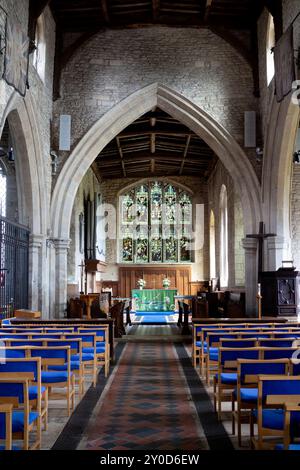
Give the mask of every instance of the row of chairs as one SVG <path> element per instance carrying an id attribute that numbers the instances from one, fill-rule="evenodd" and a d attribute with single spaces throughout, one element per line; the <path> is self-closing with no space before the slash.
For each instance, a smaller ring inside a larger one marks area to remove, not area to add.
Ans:
<path id="1" fill-rule="evenodd" d="M 200 366 L 200 373 L 209 383 L 213 375 L 213 391 L 214 409 L 218 414 L 218 418 L 222 420 L 222 402 L 231 400 L 231 409 L 232 431 L 234 435 L 237 429 L 239 446 L 242 446 L 241 431 L 242 422 L 249 422 L 249 434 L 251 445 L 258 449 L 263 449 L 270 445 L 270 437 L 275 437 L 281 441 L 276 448 L 280 449 L 285 448 L 300 449 L 300 444 L 290 444 L 293 439 L 300 436 L 300 372 L 299 347 L 300 329 L 290 325 L 285 325 L 281 332 L 275 325 L 259 325 L 261 328 L 245 325 L 230 325 L 230 328 L 220 328 L 220 325 L 194 325 L 193 338 L 193 360 L 195 367 Z M 257 436 L 254 436 L 254 424 L 257 424 Z"/>
<path id="2" fill-rule="evenodd" d="M 98 367 L 103 366 L 106 376 L 108 375 L 110 358 L 109 349 L 108 326 L 104 325 L 98 326 L 89 324 L 87 328 L 79 324 L 71 327 L 58 325 L 52 327 L 31 328 L 27 325 L 7 326 L 0 328 L 0 440 L 6 438 L 5 444 L 2 448 L 14 448 L 13 443 L 14 439 L 23 439 L 23 450 L 40 448 L 42 426 L 47 431 L 48 413 L 48 399 L 65 398 L 68 417 L 75 405 L 75 395 L 78 389 L 79 400 L 84 392 L 84 385 L 88 376 L 92 374 L 92 384 L 96 385 Z M 34 432 L 35 438 L 31 437 Z"/>

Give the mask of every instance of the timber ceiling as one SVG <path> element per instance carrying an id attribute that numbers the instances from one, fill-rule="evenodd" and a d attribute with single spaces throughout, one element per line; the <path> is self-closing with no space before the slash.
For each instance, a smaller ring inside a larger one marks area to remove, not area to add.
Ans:
<path id="1" fill-rule="evenodd" d="M 64 31 L 81 32 L 100 29 L 98 27 L 120 27 L 132 25 L 151 24 L 155 23 L 160 24 L 186 26 L 202 25 L 208 22 L 212 24 L 241 29 L 247 29 L 252 26 L 254 17 L 257 18 L 257 10 L 262 2 L 255 0 L 51 0 L 50 5 L 57 21 L 62 25 Z"/>
<path id="2" fill-rule="evenodd" d="M 217 158 L 214 153 L 206 143 L 188 128 L 172 117 L 158 108 L 156 108 L 135 121 L 124 130 L 104 148 L 95 160 L 99 176 L 104 179 L 108 178 L 187 175 L 196 176 L 207 178 L 217 162 Z"/>

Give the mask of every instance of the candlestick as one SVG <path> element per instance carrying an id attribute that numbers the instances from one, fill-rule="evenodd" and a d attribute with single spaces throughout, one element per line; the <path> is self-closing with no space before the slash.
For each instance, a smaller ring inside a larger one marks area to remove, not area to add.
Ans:
<path id="1" fill-rule="evenodd" d="M 261 293 L 261 285 L 262 284 L 258 283 L 258 286 L 257 295 L 259 295 L 260 297 Z"/>

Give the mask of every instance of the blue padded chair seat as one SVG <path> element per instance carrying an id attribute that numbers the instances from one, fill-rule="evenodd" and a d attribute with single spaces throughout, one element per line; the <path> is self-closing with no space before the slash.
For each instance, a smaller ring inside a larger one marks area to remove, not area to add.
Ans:
<path id="1" fill-rule="evenodd" d="M 233 384 L 233 385 L 237 383 L 237 373 L 221 373 L 221 383 L 224 384 Z M 218 380 L 218 374 L 215 375 L 216 379 Z"/>
<path id="2" fill-rule="evenodd" d="M 33 400 L 37 399 L 38 393 L 38 386 L 34 385 L 30 385 L 32 386 L 29 386 L 29 400 Z M 41 394 L 42 394 L 46 391 L 46 387 L 42 386 L 41 387 Z"/>
<path id="3" fill-rule="evenodd" d="M 257 403 L 258 397 L 258 389 L 256 388 L 242 388 L 241 387 L 240 392 L 241 401 L 246 402 L 253 403 Z"/>
<path id="4" fill-rule="evenodd" d="M 16 451 L 18 451 L 22 449 L 16 446 L 12 446 L 11 450 Z M 4 445 L 0 445 L 0 451 L 5 451 L 5 447 Z"/>
<path id="5" fill-rule="evenodd" d="M 92 348 L 87 347 L 82 349 L 83 353 L 88 354 L 93 354 L 94 350 L 94 348 L 90 347 Z M 96 353 L 99 354 L 105 352 L 105 347 L 104 345 L 102 346 L 100 345 L 96 347 Z"/>
<path id="6" fill-rule="evenodd" d="M 42 383 L 56 383 L 67 382 L 68 378 L 68 373 L 63 371 L 42 371 L 41 375 L 42 377 Z"/>
<path id="7" fill-rule="evenodd" d="M 211 352 L 218 352 L 219 348 L 215 347 L 210 347 L 209 350 Z M 204 352 L 208 353 L 207 352 L 208 350 L 207 346 L 204 346 Z"/>
<path id="8" fill-rule="evenodd" d="M 12 431 L 13 433 L 18 432 L 22 432 L 24 429 L 24 412 L 22 411 L 13 411 L 12 416 Z M 38 412 L 33 411 L 29 413 L 29 417 L 28 422 L 29 420 L 29 425 L 33 423 L 38 417 L 39 416 Z"/>
<path id="9" fill-rule="evenodd" d="M 212 361 L 216 361 L 217 363 L 218 359 L 218 352 L 210 352 L 209 355 L 209 359 Z"/>
<path id="10" fill-rule="evenodd" d="M 48 370 L 55 371 L 67 371 L 68 366 L 67 364 L 63 364 L 63 365 L 50 366 L 49 365 Z M 70 366 L 71 370 L 79 370 L 80 368 L 80 362 L 78 361 L 71 361 L 71 362 Z"/>
<path id="11" fill-rule="evenodd" d="M 88 353 L 83 353 L 82 356 L 82 361 L 93 361 L 94 359 L 94 354 Z M 79 354 L 76 354 L 71 356 L 71 361 L 74 362 L 78 362 L 80 358 Z"/>
<path id="12" fill-rule="evenodd" d="M 291 450 L 300 451 L 300 444 L 291 444 L 288 446 L 288 450 Z M 275 450 L 284 450 L 284 445 L 282 444 L 278 444 L 275 446 Z"/>
<path id="13" fill-rule="evenodd" d="M 263 423 L 262 424 L 263 428 L 265 428 L 277 430 L 283 430 L 284 428 L 284 410 L 280 409 L 264 409 L 263 412 L 263 420 L 262 418 Z M 257 417 L 257 410 L 254 410 L 253 413 L 255 417 L 256 419 Z"/>
<path id="14" fill-rule="evenodd" d="M 195 343 L 197 347 L 202 347 L 202 341 L 196 341 L 196 343 Z M 205 341 L 204 340 L 203 345 L 206 349 L 207 345 L 207 342 Z"/>

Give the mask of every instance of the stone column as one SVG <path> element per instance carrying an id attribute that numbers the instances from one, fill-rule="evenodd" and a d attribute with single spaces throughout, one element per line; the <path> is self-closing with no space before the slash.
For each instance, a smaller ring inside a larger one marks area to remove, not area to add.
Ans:
<path id="1" fill-rule="evenodd" d="M 29 292 L 28 305 L 29 309 L 42 311 L 42 302 L 43 294 L 42 296 L 43 284 L 43 277 L 45 274 L 42 269 L 42 251 L 44 238 L 43 235 L 39 235 L 31 234 L 29 242 Z"/>
<path id="2" fill-rule="evenodd" d="M 282 260 L 291 260 L 291 255 L 289 252 L 290 243 L 286 239 L 285 237 L 281 236 L 277 236 L 273 237 L 268 237 L 264 245 L 266 246 L 265 253 L 265 258 L 264 271 L 275 271 L 282 266 Z"/>
<path id="3" fill-rule="evenodd" d="M 55 250 L 55 305 L 54 318 L 63 318 L 66 307 L 67 299 L 67 257 L 68 251 L 70 244 L 70 239 L 53 239 L 54 246 Z"/>
<path id="4" fill-rule="evenodd" d="M 244 238 L 242 241 L 242 245 L 245 251 L 245 281 L 246 303 L 246 315 L 250 317 L 257 316 L 257 305 L 256 301 L 257 289 L 257 272 L 258 268 L 257 263 L 257 250 L 258 244 L 256 239 Z"/>

